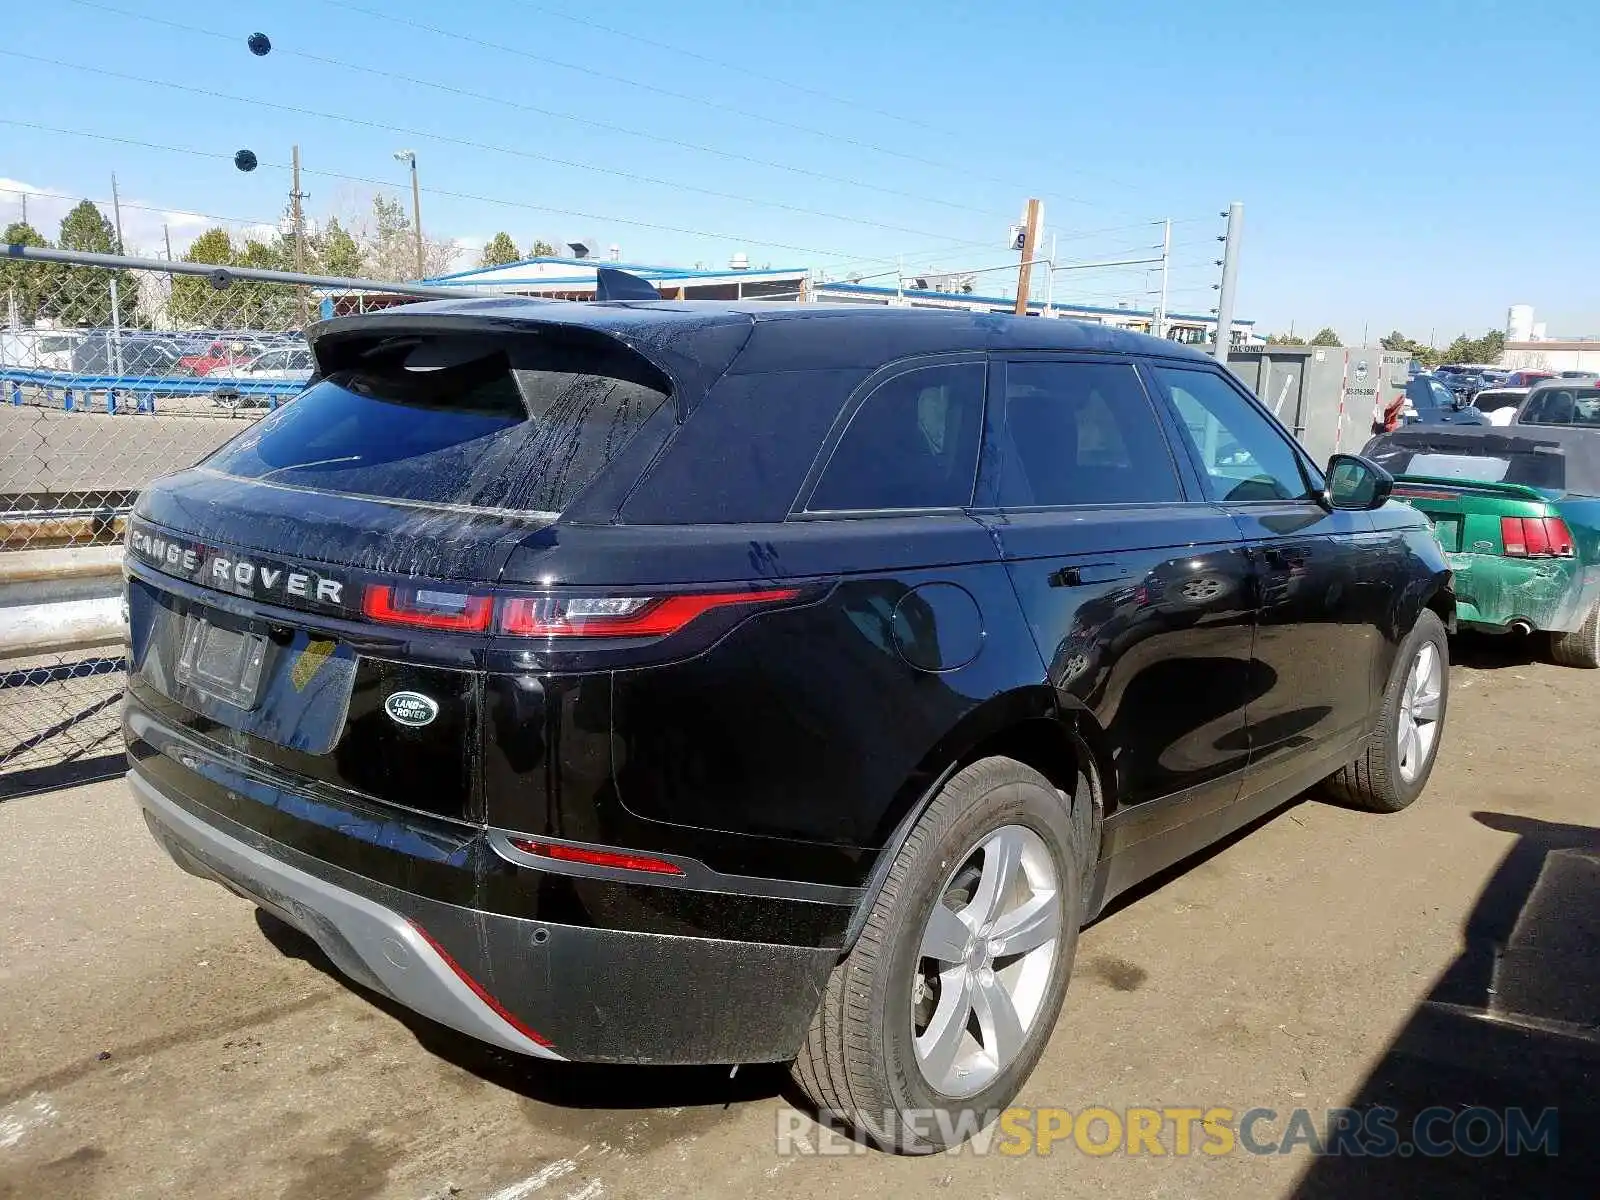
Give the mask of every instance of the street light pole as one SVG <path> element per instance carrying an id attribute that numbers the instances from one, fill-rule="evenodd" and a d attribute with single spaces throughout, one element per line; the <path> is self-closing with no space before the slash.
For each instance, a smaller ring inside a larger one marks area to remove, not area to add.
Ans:
<path id="1" fill-rule="evenodd" d="M 417 280 L 422 280 L 425 275 L 423 239 L 420 215 L 420 192 L 416 154 L 414 150 L 401 150 L 394 153 L 395 159 L 409 164 L 413 198 L 413 218 L 415 249 L 415 261 Z"/>

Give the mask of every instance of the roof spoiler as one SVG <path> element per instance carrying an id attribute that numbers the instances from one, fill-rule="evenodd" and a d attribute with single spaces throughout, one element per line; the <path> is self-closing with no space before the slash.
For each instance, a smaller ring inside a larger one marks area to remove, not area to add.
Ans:
<path id="1" fill-rule="evenodd" d="M 658 300 L 662 298 L 654 286 L 645 279 L 618 269 L 598 267 L 596 271 L 596 284 L 595 301 L 600 302 L 626 300 Z"/>

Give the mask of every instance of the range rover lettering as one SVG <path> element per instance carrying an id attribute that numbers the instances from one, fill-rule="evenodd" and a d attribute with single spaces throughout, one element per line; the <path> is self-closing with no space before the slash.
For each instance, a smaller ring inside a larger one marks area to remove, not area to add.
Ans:
<path id="1" fill-rule="evenodd" d="M 889 1150 L 933 1152 L 954 1124 L 903 1119 L 929 1108 L 993 1119 L 1038 1060 L 1063 1003 L 1079 929 L 1123 891 L 1312 787 L 1379 812 L 1405 808 L 1429 779 L 1447 710 L 1451 575 L 1422 514 L 1387 500 L 1390 478 L 1367 460 L 1337 455 L 1326 475 L 1223 368 L 1175 343 L 1069 322 L 896 308 L 618 301 L 563 305 L 497 298 L 431 302 L 326 322 L 310 331 L 317 381 L 198 465 L 142 491 L 127 539 L 132 668 L 124 716 L 132 787 L 154 833 L 175 860 L 306 932 L 350 979 L 486 1043 L 543 1059 L 648 1064 L 788 1062 L 810 1099 Z"/>

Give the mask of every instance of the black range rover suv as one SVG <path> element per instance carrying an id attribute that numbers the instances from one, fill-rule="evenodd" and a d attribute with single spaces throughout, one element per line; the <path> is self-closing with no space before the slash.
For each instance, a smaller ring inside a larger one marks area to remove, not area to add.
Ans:
<path id="1" fill-rule="evenodd" d="M 1119 892 L 1315 784 L 1373 810 L 1401 809 L 1425 786 L 1446 712 L 1450 576 L 1423 517 L 1387 499 L 1388 476 L 1360 458 L 1337 457 L 1326 478 L 1264 410 L 1215 363 L 1172 343 L 1061 321 L 888 308 L 472 300 L 429 303 L 324 323 L 311 332 L 318 373 L 310 389 L 195 467 L 146 488 L 129 529 L 130 680 L 124 718 L 133 789 L 156 836 L 182 867 L 218 881 L 309 934 L 350 978 L 482 1041 L 547 1059 L 650 1063 L 789 1061 L 814 1101 L 889 1148 L 927 1152 L 952 1139 L 942 1114 L 987 1120 L 1009 1102 L 1041 1052 L 1063 1000 L 1079 928 Z"/>

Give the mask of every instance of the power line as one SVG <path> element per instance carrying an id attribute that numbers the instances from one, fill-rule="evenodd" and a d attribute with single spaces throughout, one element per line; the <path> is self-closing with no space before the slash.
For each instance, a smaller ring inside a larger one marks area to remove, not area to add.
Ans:
<path id="1" fill-rule="evenodd" d="M 772 78 L 771 73 L 746 67 L 741 64 L 710 56 L 682 47 L 662 42 L 634 33 L 536 4 L 521 3 L 519 7 L 667 52 L 770 83 Z M 839 105 L 857 109 L 937 133 L 949 133 L 922 120 L 869 105 L 862 102 L 835 95 L 785 78 L 783 85 L 787 89 L 824 99 Z"/>
<path id="2" fill-rule="evenodd" d="M 953 172 L 968 178 L 979 178 L 1009 188 L 1024 186 L 1012 181 L 975 174 L 969 165 L 963 166 L 926 158 L 844 135 L 833 133 L 747 110 L 703 97 L 677 91 L 644 81 L 553 58 L 455 31 L 441 28 L 395 14 L 378 11 L 344 0 L 324 0 L 325 4 L 360 14 L 372 19 L 400 25 L 507 54 L 706 107 L 789 130 L 837 142 L 920 165 Z M 1049 197 L 1058 201 L 1090 207 L 1106 207 L 1078 197 L 1054 194 Z M 1131 190 L 1132 185 L 1106 180 Z"/>
<path id="3" fill-rule="evenodd" d="M 399 72 L 349 62 L 304 51 L 280 48 L 277 53 L 336 68 L 415 85 L 470 99 L 701 153 L 896 197 L 991 217 L 989 210 L 936 197 L 876 185 L 860 180 L 810 169 L 585 117 Z M 138 13 L 90 0 L 68 0 L 80 6 L 231 43 L 237 40 L 234 34 L 199 27 L 148 14 Z"/>
<path id="4" fill-rule="evenodd" d="M 790 250 L 848 262 L 878 263 L 896 261 L 896 254 L 870 257 L 845 251 L 792 244 L 721 232 L 687 228 L 628 218 L 534 204 L 529 202 L 423 186 L 423 193 L 534 212 L 564 216 L 736 243 Z M 52 126 L 41 123 L 0 118 L 2 125 L 198 157 L 231 161 L 231 155 L 223 152 L 176 146 L 120 136 Z M 304 169 L 302 173 L 394 191 L 398 186 L 392 181 L 326 170 Z M 257 169 L 290 170 L 290 164 L 261 159 Z M 967 241 L 943 248 L 953 250 L 984 243 Z M 238 218 L 215 217 L 211 219 L 231 221 Z"/>
<path id="5" fill-rule="evenodd" d="M 157 213 L 170 217 L 174 216 L 195 217 L 210 221 L 228 224 L 268 226 L 277 227 L 277 218 L 245 218 L 198 212 L 190 209 L 141 204 L 119 198 L 120 208 Z M 24 197 L 62 201 L 69 204 L 86 199 L 96 205 L 108 205 L 112 202 L 104 198 L 84 197 L 64 193 L 0 186 L 0 193 Z"/>
<path id="6" fill-rule="evenodd" d="M 32 55 L 0 48 L 0 55 L 55 67 L 261 108 L 270 108 L 299 115 L 345 123 L 402 135 L 409 138 L 418 138 L 610 175 L 634 181 L 856 225 L 868 226 L 930 239 L 940 236 L 932 232 L 792 205 L 777 201 L 768 201 L 629 172 L 449 135 L 344 114 L 330 113 L 275 101 L 248 98 L 205 88 Z"/>

